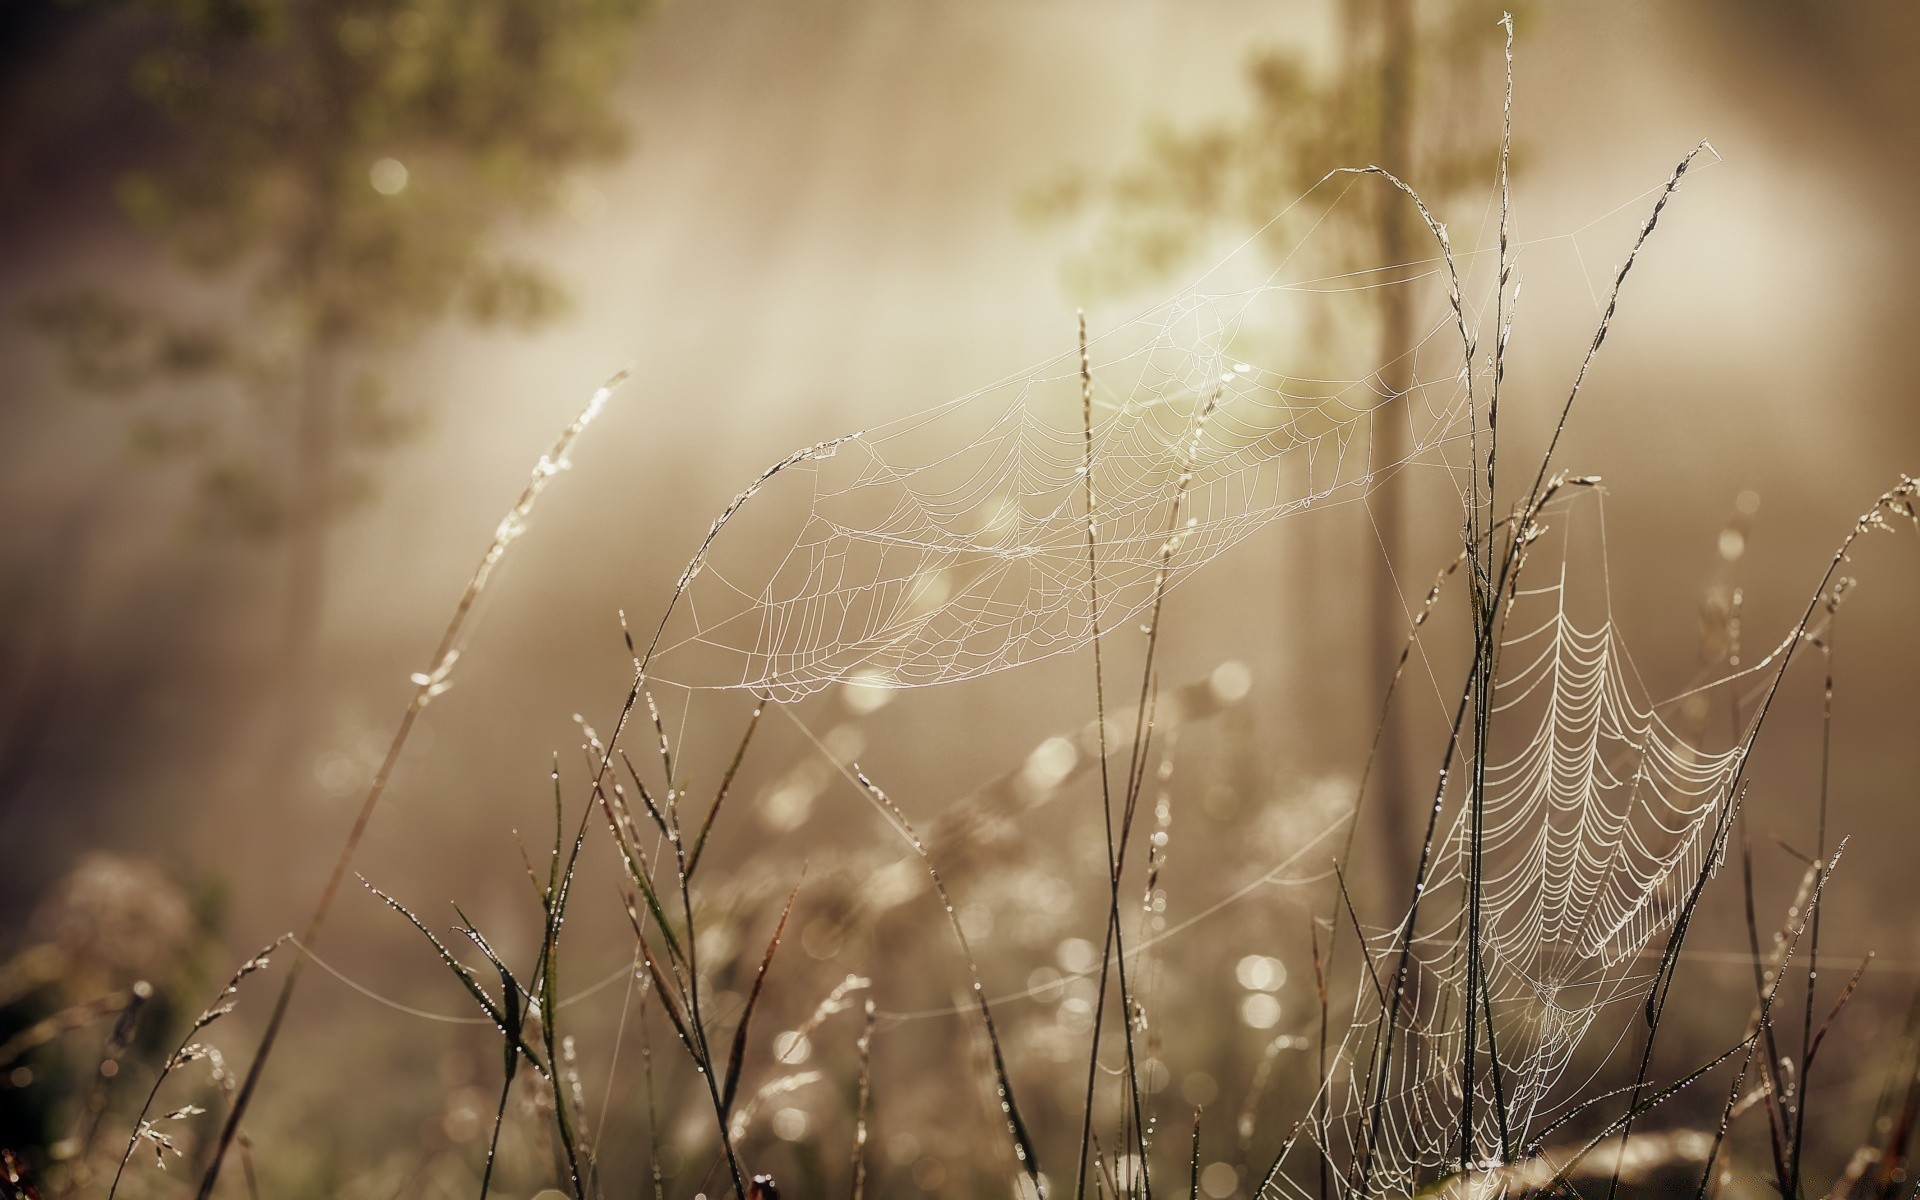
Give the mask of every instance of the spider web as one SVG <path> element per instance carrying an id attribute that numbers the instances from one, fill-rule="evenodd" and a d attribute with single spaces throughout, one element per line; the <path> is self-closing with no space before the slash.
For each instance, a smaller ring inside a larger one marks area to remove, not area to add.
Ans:
<path id="1" fill-rule="evenodd" d="M 1380 287 L 1418 288 L 1439 262 L 1343 271 L 1339 215 L 1355 182 L 1331 177 L 1190 288 L 1090 342 L 1091 436 L 1087 432 L 1077 351 L 923 412 L 798 451 L 767 471 L 725 510 L 686 573 L 647 669 L 650 679 L 689 686 L 744 688 L 778 700 L 795 700 L 838 681 L 899 688 L 953 682 L 1086 647 L 1098 632 L 1122 626 L 1152 603 L 1164 558 L 1170 587 L 1276 518 L 1364 497 L 1391 475 L 1413 464 L 1445 465 L 1441 447 L 1465 434 L 1466 393 L 1449 311 L 1437 289 L 1420 289 L 1427 325 L 1407 354 L 1412 382 L 1403 404 L 1383 385 L 1377 359 L 1328 376 L 1335 337 L 1307 347 L 1313 332 L 1368 319 L 1350 294 Z M 1096 572 L 1089 574 L 1087 474 L 1092 478 Z M 1277 229 L 1305 226 L 1272 268 Z M 1404 453 L 1381 454 L 1386 422 L 1397 422 Z M 1307 331 L 1290 345 L 1275 331 Z"/>
<path id="2" fill-rule="evenodd" d="M 1657 965 L 1650 944 L 1671 925 L 1714 845 L 1715 821 L 1737 783 L 1747 731 L 1722 750 L 1704 750 L 1699 718 L 1716 711 L 1738 712 L 1738 690 L 1756 667 L 1684 692 L 1687 703 L 1651 702 L 1614 623 L 1605 569 L 1604 522 L 1597 492 L 1552 505 L 1512 603 L 1501 640 L 1487 759 L 1482 848 L 1481 957 L 1491 1016 L 1477 1014 L 1481 1060 L 1476 1069 L 1473 1144 L 1483 1164 L 1505 1143 L 1518 1155 L 1537 1131 L 1581 1096 L 1585 1077 L 1566 1083 L 1577 1050 L 1591 1041 L 1616 1047 L 1636 1019 Z M 1471 833 L 1470 774 L 1462 770 L 1450 781 L 1417 922 L 1369 935 L 1365 976 L 1328 1086 L 1331 1120 L 1306 1135 L 1337 1163 L 1368 1163 L 1372 1195 L 1407 1194 L 1460 1164 Z M 1384 1083 L 1380 1071 L 1383 1018 L 1403 952 L 1409 964 Z M 1499 1066 L 1497 1083 L 1486 1051 L 1490 1023 Z M 1283 1194 L 1308 1195 L 1299 1185 L 1276 1179 Z"/>
<path id="3" fill-rule="evenodd" d="M 1449 448 L 1471 436 L 1468 379 L 1445 289 L 1424 286 L 1441 261 L 1346 270 L 1329 222 L 1354 183 L 1332 177 L 1192 287 L 1087 344 L 1084 365 L 1076 352 L 921 413 L 797 451 L 768 469 L 723 511 L 683 575 L 644 667 L 650 679 L 693 688 L 741 688 L 789 702 L 841 681 L 900 688 L 954 682 L 1083 648 L 1272 520 L 1360 498 L 1407 467 L 1434 466 L 1460 481 L 1476 467 L 1449 461 Z M 1669 926 L 1714 845 L 1711 830 L 1739 776 L 1742 740 L 1716 752 L 1649 698 L 1613 622 L 1598 504 L 1558 502 L 1548 511 L 1501 629 L 1480 849 L 1480 962 L 1489 1016 L 1466 1004 L 1473 809 L 1457 770 L 1439 798 L 1441 822 L 1414 919 L 1368 936 L 1369 968 L 1327 1086 L 1328 1119 L 1304 1132 L 1333 1161 L 1366 1173 L 1371 1194 L 1405 1194 L 1460 1162 L 1463 1087 L 1473 1088 L 1472 1151 L 1484 1159 L 1504 1144 L 1518 1150 L 1577 1095 L 1567 1071 L 1603 1020 L 1616 1027 L 1653 978 L 1648 944 Z M 1326 349 L 1282 342 L 1274 331 L 1330 329 L 1355 315 L 1349 292 L 1416 287 L 1421 335 L 1405 352 L 1411 380 L 1402 405 L 1382 384 L 1389 362 L 1328 372 Z M 1471 1079 L 1462 1081 L 1468 1014 L 1490 1028 Z M 1305 226 L 1271 270 L 1274 229 Z M 1685 694 L 1691 712 L 1702 695 L 1739 686 L 1743 672 Z M 1404 956 L 1405 992 L 1386 1003 Z M 1470 299 L 1459 323 L 1480 324 Z M 1575 548 L 1574 528 L 1597 545 Z"/>

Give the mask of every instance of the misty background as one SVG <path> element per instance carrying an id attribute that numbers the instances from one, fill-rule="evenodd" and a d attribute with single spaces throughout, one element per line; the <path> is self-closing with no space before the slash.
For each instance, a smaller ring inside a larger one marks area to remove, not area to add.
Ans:
<path id="1" fill-rule="evenodd" d="M 1322 3 L 671 2 L 608 25 L 606 109 L 627 131 L 618 149 L 557 168 L 545 209 L 488 220 L 485 244 L 543 269 L 566 300 L 530 328 L 432 320 L 372 352 L 405 428 L 363 456 L 364 494 L 323 525 L 326 562 L 290 766 L 275 759 L 286 707 L 287 535 L 225 536 L 199 521 L 192 463 L 135 450 L 130 401 L 80 388 L 35 307 L 83 289 L 106 289 L 167 311 L 245 309 L 229 275 L 190 272 L 126 215 L 124 179 L 178 153 L 179 136 L 130 83 L 159 26 L 142 6 L 9 2 L 0 18 L 0 738 L 0 930 L 20 934 L 83 855 L 102 850 L 151 864 L 218 912 L 214 940 L 237 956 L 301 921 L 449 611 L 536 457 L 604 378 L 633 369 L 493 584 L 451 690 L 430 708 L 355 869 L 424 907 L 457 898 L 482 925 L 526 903 L 515 828 L 538 847 L 550 818 L 549 761 L 578 753 L 575 714 L 610 723 L 630 675 L 618 613 L 649 629 L 710 520 L 762 469 L 797 447 L 924 409 L 1072 350 L 1076 307 L 1098 334 L 1199 274 L 1205 257 L 1125 288 L 1084 288 L 1072 265 L 1100 252 L 1101 204 L 1036 216 L 1034 198 L 1073 170 L 1095 177 L 1136 164 L 1152 130 L 1230 119 L 1250 104 L 1244 64 L 1275 47 L 1326 70 L 1339 62 L 1339 13 Z M 1785 635 L 1857 514 L 1920 461 L 1912 331 L 1920 321 L 1913 197 L 1920 184 L 1920 15 L 1909 5 L 1545 4 L 1522 11 L 1515 86 L 1517 237 L 1582 236 L 1526 249 L 1509 400 L 1524 444 L 1538 448 L 1593 328 L 1596 299 L 1656 187 L 1702 137 L 1721 158 L 1689 178 L 1637 268 L 1558 463 L 1605 479 L 1615 614 L 1653 695 L 1686 687 L 1700 659 L 1705 596 L 1730 580 L 1742 589 L 1744 638 L 1756 651 Z M 1170 599 L 1164 677 L 1184 683 L 1233 660 L 1253 670 L 1238 730 L 1294 776 L 1354 779 L 1372 727 L 1364 594 L 1379 551 L 1368 503 L 1281 521 L 1232 551 Z M 1916 767 L 1913 617 L 1920 558 L 1904 539 L 1866 542 L 1837 640 L 1832 826 L 1855 837 L 1829 899 L 1835 956 L 1881 952 L 1868 984 L 1891 1010 L 1920 981 L 1920 932 L 1910 901 Z M 1086 671 L 1077 658 L 896 698 L 867 727 L 865 763 L 917 781 L 897 797 L 918 818 L 1019 763 L 1041 737 L 1091 719 Z M 328 936 L 329 962 L 376 991 L 443 1012 L 459 999 L 390 913 L 349 894 Z M 1807 671 L 1764 740 L 1754 826 L 1802 843 L 1819 764 L 1819 687 Z M 724 849 L 740 865 L 886 836 L 857 796 L 828 790 L 791 833 L 766 824 Z M 1410 604 L 1454 551 L 1454 494 L 1413 477 L 1398 575 Z M 418 1031 L 327 978 L 312 978 L 291 1057 L 317 1053 L 333 1023 L 371 1024 L 382 1047 Z M 1479 107 L 1460 116 L 1483 138 L 1497 135 L 1498 29 L 1487 21 Z M 1485 174 L 1440 204 L 1457 237 L 1479 230 L 1496 181 Z M 375 1087 L 376 1064 L 346 1064 L 299 1078 L 302 1095 Z M 728 742 L 751 701 L 722 693 L 698 699 L 712 746 Z M 782 723 L 746 798 L 805 745 Z M 1744 491 L 1760 500 L 1732 557 L 1722 540 Z M 845 715 L 832 691 L 800 711 L 824 728 Z M 1410 746 L 1439 716 L 1431 695 L 1407 722 Z M 1028 836 L 1045 840 L 1061 821 L 1041 813 Z"/>

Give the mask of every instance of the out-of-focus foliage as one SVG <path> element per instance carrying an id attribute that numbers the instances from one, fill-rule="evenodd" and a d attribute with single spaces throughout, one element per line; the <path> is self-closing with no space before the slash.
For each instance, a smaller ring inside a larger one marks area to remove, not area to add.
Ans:
<path id="1" fill-rule="evenodd" d="M 187 886 L 149 861 L 98 851 L 87 854 L 20 924 L 17 939 L 0 962 L 0 1142 L 30 1174 L 62 1169 L 70 1186 L 80 1190 L 89 1169 L 106 1161 L 123 1124 L 124 1095 L 170 1048 L 163 1044 L 209 989 L 209 963 L 223 966 L 214 936 L 226 904 L 218 886 Z M 212 1056 L 218 1085 L 225 1064 Z"/>
<path id="2" fill-rule="evenodd" d="M 1464 0 L 1416 7 L 1399 0 L 1341 0 L 1339 53 L 1319 62 L 1294 47 L 1268 47 L 1253 54 L 1243 68 L 1249 101 L 1242 112 L 1186 127 L 1159 122 L 1147 130 L 1136 160 L 1112 173 L 1070 168 L 1032 193 L 1026 202 L 1030 216 L 1044 220 L 1091 212 L 1099 222 L 1090 248 L 1068 264 L 1069 281 L 1078 291 L 1105 295 L 1157 283 L 1188 266 L 1223 232 L 1262 231 L 1281 250 L 1299 242 L 1298 223 L 1273 219 L 1333 168 L 1379 165 L 1418 185 L 1430 203 L 1466 187 L 1489 187 L 1497 172 L 1498 19 L 1509 11 L 1524 35 L 1530 5 Z M 1407 217 L 1405 201 L 1383 188 L 1368 188 L 1365 202 L 1335 209 L 1342 233 L 1368 261 L 1385 222 Z"/>
<path id="3" fill-rule="evenodd" d="M 572 169 L 619 155 L 627 137 L 610 91 L 647 0 L 120 0 L 121 19 L 143 23 L 145 44 L 130 85 L 169 125 L 162 149 L 118 184 L 125 214 L 167 248 L 185 273 L 214 285 L 193 290 L 199 302 L 143 303 L 116 280 L 43 302 L 32 314 L 63 350 L 72 380 L 85 389 L 142 400 L 132 426 L 137 450 L 197 462 L 205 517 L 226 530 L 254 536 L 279 533 L 306 508 L 330 513 L 366 488 L 348 468 L 416 428 L 419 412 L 391 400 L 379 377 L 380 358 L 445 319 L 516 328 L 536 326 L 565 310 L 562 286 L 541 268 L 500 251 L 497 234 L 508 220 L 546 216 L 568 200 Z M 317 454 L 317 471 L 286 471 L 286 457 Z"/>

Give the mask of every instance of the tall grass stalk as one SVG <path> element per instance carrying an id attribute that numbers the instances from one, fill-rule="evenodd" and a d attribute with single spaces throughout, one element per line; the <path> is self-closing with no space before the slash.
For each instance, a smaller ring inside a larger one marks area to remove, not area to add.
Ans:
<path id="1" fill-rule="evenodd" d="M 1099 562 L 1097 546 L 1097 507 L 1094 478 L 1093 391 L 1086 318 L 1083 310 L 1078 313 L 1079 374 L 1082 404 L 1084 449 L 1081 471 L 1084 493 L 1090 630 L 1093 665 L 1098 762 L 1106 860 L 1110 889 L 1110 911 L 1096 993 L 1075 1184 L 1075 1200 L 1084 1199 L 1089 1154 L 1093 1139 L 1092 1122 L 1101 1038 L 1118 907 L 1118 858 L 1114 827 L 1114 820 L 1099 604 Z"/>
<path id="2" fill-rule="evenodd" d="M 600 413 L 613 392 L 629 375 L 623 369 L 596 390 L 586 405 L 539 460 L 526 487 L 502 521 L 460 599 L 426 670 L 411 677 L 415 688 L 297 945 L 299 952 L 289 968 L 262 1035 L 200 1181 L 197 1200 L 208 1200 L 213 1194 L 226 1155 L 241 1126 L 281 1030 L 300 979 L 344 879 L 421 712 L 450 685 L 450 678 L 474 606 L 499 562 L 522 532 L 537 500 L 555 476 L 569 466 L 568 455 L 579 436 Z"/>
<path id="3" fill-rule="evenodd" d="M 987 998 L 978 965 L 952 899 L 927 848 L 897 804 L 857 766 L 853 764 L 852 773 L 860 788 L 908 841 L 924 865 L 969 970 L 971 992 L 986 1032 L 996 1080 L 997 1099 L 1012 1138 L 1018 1167 L 1025 1174 L 1037 1197 L 1044 1199 L 1045 1190 L 1035 1146 L 1018 1106 L 1006 1066 L 1001 1038 Z"/>

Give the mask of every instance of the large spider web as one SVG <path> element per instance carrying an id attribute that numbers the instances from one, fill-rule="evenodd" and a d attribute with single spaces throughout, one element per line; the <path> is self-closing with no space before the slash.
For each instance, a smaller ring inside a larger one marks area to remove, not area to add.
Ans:
<path id="1" fill-rule="evenodd" d="M 1439 262 L 1344 270 L 1336 213 L 1356 181 L 1331 177 L 1190 288 L 1090 342 L 1091 438 L 1070 326 L 1062 327 L 1064 354 L 1034 369 L 925 411 L 796 452 L 765 473 L 727 508 L 688 569 L 647 671 L 651 679 L 697 687 L 735 687 L 790 701 L 842 680 L 896 688 L 952 682 L 1086 647 L 1098 631 L 1120 627 L 1152 603 L 1164 562 L 1170 587 L 1277 517 L 1359 498 L 1409 464 L 1442 464 L 1441 446 L 1465 434 L 1466 402 L 1459 346 L 1441 292 L 1422 289 L 1423 335 L 1405 353 L 1412 382 L 1403 404 L 1383 383 L 1383 363 L 1364 359 L 1329 377 L 1340 338 L 1315 339 L 1313 331 L 1365 323 L 1370 312 L 1349 294 L 1377 287 L 1418 287 Z M 1273 268 L 1272 241 L 1281 228 L 1305 228 Z M 1092 479 L 1096 573 L 1089 575 L 1087 475 Z"/>
<path id="2" fill-rule="evenodd" d="M 1722 711 L 1699 697 L 1733 698 L 1757 666 L 1688 691 L 1688 705 L 1650 701 L 1611 615 L 1600 499 L 1590 492 L 1550 507 L 1509 610 L 1500 645 L 1487 758 L 1481 863 L 1480 945 L 1488 1000 L 1478 1020 L 1473 1142 L 1476 1163 L 1494 1159 L 1503 1143 L 1520 1155 L 1538 1131 L 1582 1095 L 1587 1079 L 1568 1069 L 1581 1046 L 1619 1046 L 1653 981 L 1658 946 L 1715 845 L 1714 831 L 1737 783 L 1746 737 L 1733 737 L 1725 750 L 1701 749 L 1707 736 L 1680 713 Z M 1455 769 L 1442 800 L 1445 812 L 1415 922 L 1371 934 L 1352 1021 L 1327 1085 L 1330 1119 L 1304 1138 L 1346 1169 L 1349 1188 L 1364 1173 L 1370 1195 L 1404 1195 L 1460 1166 L 1471 856 L 1470 770 Z M 1393 1051 L 1382 1079 L 1382 1032 L 1403 953 L 1407 963 L 1405 990 L 1391 1028 Z M 1490 1023 L 1499 1066 L 1497 1082 L 1486 1047 Z M 1309 1194 L 1281 1177 L 1273 1185 L 1284 1194 Z"/>
<path id="3" fill-rule="evenodd" d="M 1465 478 L 1447 451 L 1470 436 L 1468 377 L 1444 288 L 1424 287 L 1404 404 L 1381 383 L 1393 365 L 1376 360 L 1329 372 L 1324 349 L 1278 341 L 1274 331 L 1324 329 L 1355 314 L 1347 292 L 1414 286 L 1444 270 L 1440 261 L 1356 270 L 1344 265 L 1327 222 L 1354 183 L 1330 177 L 1294 208 L 1303 233 L 1272 270 L 1272 246 L 1256 238 L 1190 288 L 1086 345 L 1087 408 L 1081 355 L 1069 351 L 1037 368 L 923 412 L 797 451 L 762 474 L 725 509 L 685 572 L 645 665 L 650 678 L 689 687 L 743 688 L 786 702 L 842 681 L 899 688 L 959 681 L 1080 648 L 1141 614 L 1159 594 L 1276 518 L 1363 497 L 1391 474 L 1422 464 Z M 1646 956 L 1704 865 L 1742 761 L 1739 738 L 1716 752 L 1648 696 L 1612 620 L 1598 505 L 1558 502 L 1548 511 L 1503 624 L 1489 745 L 1480 844 L 1479 962 L 1489 1016 L 1466 1004 L 1473 844 L 1467 747 L 1440 798 L 1442 821 L 1414 919 L 1367 937 L 1368 966 L 1326 1090 L 1327 1120 L 1308 1124 L 1298 1152 L 1314 1146 L 1373 1195 L 1407 1194 L 1460 1163 L 1463 1087 L 1474 1093 L 1470 1152 L 1488 1161 L 1504 1146 L 1516 1151 L 1581 1092 L 1568 1070 L 1582 1046 L 1617 1044 L 1655 969 Z M 1462 1069 L 1470 1012 L 1483 1048 L 1468 1079 Z M 1567 538 L 1572 527 L 1589 530 L 1584 551 Z M 1404 958 L 1405 990 L 1388 1004 Z M 1461 325 L 1480 323 L 1469 298 Z M 1739 687 L 1744 671 L 1712 686 Z"/>

